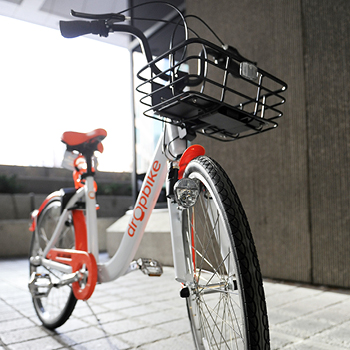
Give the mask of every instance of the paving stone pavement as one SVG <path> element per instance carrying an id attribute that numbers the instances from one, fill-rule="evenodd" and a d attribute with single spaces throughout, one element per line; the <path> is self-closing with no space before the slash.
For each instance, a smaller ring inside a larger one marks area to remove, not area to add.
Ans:
<path id="1" fill-rule="evenodd" d="M 174 280 L 173 268 L 165 267 L 163 276 L 159 278 L 150 278 L 137 271 L 123 277 L 116 281 L 98 286 L 88 303 L 79 301 L 69 321 L 55 331 L 49 331 L 40 325 L 33 308 L 27 287 L 28 275 L 28 262 L 24 259 L 0 260 L 0 350 L 91 349 L 100 349 L 104 350 L 115 349 L 123 350 L 130 349 L 149 350 L 178 349 L 185 350 L 194 348 L 184 300 L 179 297 L 179 285 Z M 299 350 L 337 350 L 350 349 L 350 291 L 331 291 L 326 289 L 306 287 L 265 281 L 265 289 L 268 306 L 272 349 Z"/>

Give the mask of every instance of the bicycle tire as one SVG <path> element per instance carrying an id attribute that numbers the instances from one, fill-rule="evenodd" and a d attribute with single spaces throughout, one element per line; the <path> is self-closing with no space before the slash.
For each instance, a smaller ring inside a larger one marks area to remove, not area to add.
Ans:
<path id="1" fill-rule="evenodd" d="M 71 285 L 67 285 L 59 288 L 52 287 L 47 296 L 39 297 L 32 296 L 32 299 L 36 313 L 44 326 L 49 329 L 54 329 L 59 327 L 65 323 L 73 312 L 77 301 L 72 290 Z M 61 202 L 60 197 L 53 197 L 46 205 L 43 210 L 39 215 L 36 229 L 33 233 L 30 251 L 30 257 L 43 257 L 43 252 L 47 243 L 50 239 L 55 229 L 61 213 Z M 62 233 L 59 240 L 54 247 L 68 249 L 74 248 L 75 242 L 74 229 L 71 217 L 69 217 L 65 226 L 65 232 Z M 62 273 L 51 268 L 46 268 L 42 266 L 36 266 L 30 263 L 30 276 L 33 272 L 48 275 L 52 283 L 58 282 Z"/>
<path id="2" fill-rule="evenodd" d="M 267 311 L 260 269 L 255 245 L 244 210 L 232 183 L 225 172 L 218 163 L 206 156 L 200 156 L 189 163 L 184 172 L 184 177 L 195 179 L 199 183 L 200 192 L 199 197 L 195 205 L 188 209 L 184 209 L 182 214 L 184 245 L 188 270 L 191 276 L 191 280 L 187 282 L 189 293 L 186 299 L 187 309 L 195 345 L 198 350 L 219 349 L 270 349 Z"/>

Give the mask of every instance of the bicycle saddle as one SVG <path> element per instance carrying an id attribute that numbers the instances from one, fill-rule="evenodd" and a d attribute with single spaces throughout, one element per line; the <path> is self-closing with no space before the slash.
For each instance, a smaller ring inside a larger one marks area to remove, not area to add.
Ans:
<path id="1" fill-rule="evenodd" d="M 78 151 L 83 154 L 86 151 L 93 151 L 97 150 L 102 153 L 103 151 L 103 146 L 101 142 L 107 135 L 107 132 L 103 129 L 96 129 L 92 131 L 87 133 L 74 132 L 68 131 L 69 132 L 64 132 L 60 140 L 67 145 L 67 149 L 71 151 Z"/>

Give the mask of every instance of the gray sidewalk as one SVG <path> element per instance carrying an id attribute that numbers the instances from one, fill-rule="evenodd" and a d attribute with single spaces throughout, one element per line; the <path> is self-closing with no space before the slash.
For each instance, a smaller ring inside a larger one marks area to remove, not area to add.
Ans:
<path id="1" fill-rule="evenodd" d="M 0 350 L 6 349 L 15 350 L 23 349 L 27 350 L 64 349 L 137 349 L 145 350 L 180 349 L 194 349 L 186 312 L 185 301 L 179 297 L 179 284 L 175 282 L 173 268 L 166 268 L 162 278 L 150 278 L 139 272 L 132 273 L 112 283 L 97 286 L 94 294 L 88 303 L 80 301 L 68 322 L 54 332 L 47 330 L 41 326 L 35 314 L 27 288 L 28 272 L 28 262 L 22 258 L 18 260 L 0 260 Z M 350 349 L 350 294 L 277 283 L 265 282 L 265 287 L 269 312 L 272 349 L 296 349 L 335 350 Z"/>

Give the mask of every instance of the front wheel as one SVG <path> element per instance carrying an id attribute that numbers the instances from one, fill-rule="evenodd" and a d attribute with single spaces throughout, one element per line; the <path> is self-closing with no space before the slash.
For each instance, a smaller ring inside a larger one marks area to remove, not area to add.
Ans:
<path id="1" fill-rule="evenodd" d="M 188 209 L 183 209 L 182 215 L 183 235 L 188 272 L 192 277 L 187 283 L 189 294 L 186 300 L 189 318 L 196 348 L 200 350 L 229 349 L 269 349 L 269 336 L 266 306 L 259 264 L 253 238 L 242 206 L 235 190 L 230 180 L 222 168 L 213 160 L 205 156 L 201 156 L 191 161 L 186 168 L 184 176 L 195 180 L 199 185 L 200 193 L 195 205 Z"/>

